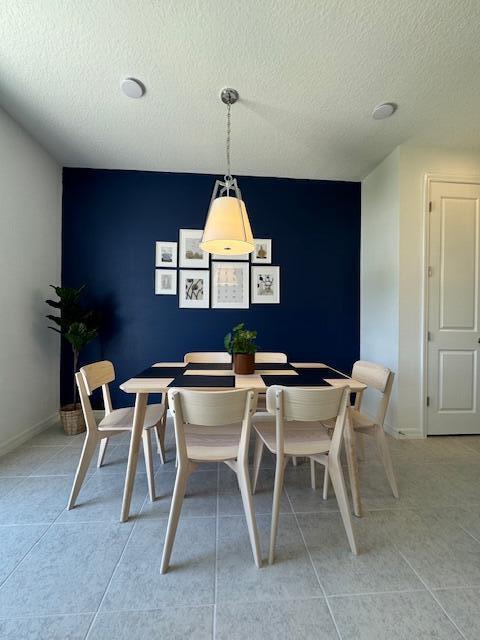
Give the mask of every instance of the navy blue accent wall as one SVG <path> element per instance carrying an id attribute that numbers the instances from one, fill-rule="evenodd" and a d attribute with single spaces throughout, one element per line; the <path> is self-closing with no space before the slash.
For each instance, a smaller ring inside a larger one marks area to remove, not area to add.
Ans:
<path id="1" fill-rule="evenodd" d="M 65 168 L 63 175 L 63 225 L 62 282 L 69 287 L 87 283 L 86 302 L 101 309 L 105 315 L 101 337 L 86 348 L 81 359 L 82 364 L 104 358 L 114 361 L 118 384 L 155 361 L 181 361 L 185 352 L 199 350 L 223 350 L 223 335 L 240 320 L 258 331 L 258 343 L 262 350 L 286 352 L 291 360 L 322 360 L 347 372 L 359 354 L 360 183 L 249 177 L 239 179 L 255 237 L 272 238 L 273 264 L 281 267 L 281 303 L 277 305 L 253 305 L 247 310 L 178 309 L 178 296 L 154 295 L 155 240 L 178 241 L 179 228 L 202 228 L 209 203 L 215 177 L 207 175 Z M 67 346 L 62 353 L 62 399 L 69 402 L 71 393 L 70 356 Z M 133 401 L 112 385 L 113 406 L 126 406 Z"/>

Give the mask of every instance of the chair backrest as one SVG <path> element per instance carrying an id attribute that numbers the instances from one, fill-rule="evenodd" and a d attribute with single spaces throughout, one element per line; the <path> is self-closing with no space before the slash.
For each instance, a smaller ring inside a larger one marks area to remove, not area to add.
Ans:
<path id="1" fill-rule="evenodd" d="M 381 395 L 381 400 L 378 409 L 376 420 L 381 427 L 384 421 L 390 398 L 395 374 L 389 369 L 381 365 L 366 361 L 358 361 L 354 363 L 352 370 L 352 378 L 364 384 L 368 387 L 377 390 Z M 359 402 L 355 404 L 355 408 L 360 410 L 361 398 L 360 394 Z"/>
<path id="2" fill-rule="evenodd" d="M 112 412 L 112 406 L 108 383 L 115 381 L 115 371 L 112 362 L 105 360 L 83 366 L 80 371 L 84 384 L 86 393 L 90 396 L 97 388 L 101 387 L 104 403 L 105 411 L 106 415 Z M 77 381 L 77 386 L 79 386 Z"/>
<path id="3" fill-rule="evenodd" d="M 324 422 L 332 419 L 336 419 L 332 440 L 331 450 L 332 454 L 339 454 L 347 412 L 350 391 L 349 387 L 330 387 L 318 389 L 294 387 L 283 387 L 275 384 L 267 389 L 267 411 L 276 416 L 276 444 L 278 453 L 283 456 L 284 444 L 284 423 L 290 421 L 313 422 Z"/>
<path id="4" fill-rule="evenodd" d="M 230 354 L 227 352 L 191 352 L 185 354 L 184 359 L 184 364 L 193 363 L 231 363 L 232 359 Z"/>
<path id="5" fill-rule="evenodd" d="M 201 427 L 218 427 L 242 422 L 242 430 L 239 445 L 238 460 L 248 462 L 248 450 L 251 426 L 251 418 L 255 410 L 255 394 L 253 390 L 243 389 L 224 391 L 204 391 L 173 388 L 168 391 L 169 406 L 173 414 L 179 462 L 184 462 L 188 459 L 185 441 L 184 424 L 197 425 L 201 434 Z"/>
<path id="6" fill-rule="evenodd" d="M 85 378 L 81 372 L 76 372 L 75 377 L 76 383 L 79 391 L 79 395 L 83 413 L 88 433 L 97 431 L 97 425 L 91 404 L 89 394 L 86 387 Z"/>
<path id="7" fill-rule="evenodd" d="M 287 363 L 287 355 L 283 353 L 277 352 L 255 352 L 255 363 Z"/>

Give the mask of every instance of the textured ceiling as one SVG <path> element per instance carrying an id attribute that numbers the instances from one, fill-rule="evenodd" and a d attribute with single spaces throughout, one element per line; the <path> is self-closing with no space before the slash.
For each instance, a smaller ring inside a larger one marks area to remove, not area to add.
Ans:
<path id="1" fill-rule="evenodd" d="M 220 88 L 230 85 L 240 90 L 241 102 L 233 107 L 232 170 L 239 174 L 356 180 L 362 177 L 399 143 L 465 148 L 480 147 L 480 0 L 455 0 L 179 0 L 0 0 L 0 103 L 64 165 L 73 166 L 218 173 L 224 173 L 224 107 L 217 98 Z M 119 89 L 120 81 L 127 76 L 139 77 L 148 88 L 144 99 L 128 100 Z M 375 121 L 370 117 L 373 106 L 385 100 L 398 102 L 399 110 L 391 120 Z"/>

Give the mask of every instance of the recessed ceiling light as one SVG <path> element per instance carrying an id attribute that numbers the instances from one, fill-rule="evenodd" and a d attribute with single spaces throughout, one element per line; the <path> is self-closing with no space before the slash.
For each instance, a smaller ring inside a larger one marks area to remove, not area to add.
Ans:
<path id="1" fill-rule="evenodd" d="M 145 91 L 145 86 L 139 80 L 132 78 L 127 78 L 122 81 L 121 86 L 123 93 L 127 96 L 131 98 L 140 98 L 144 95 Z"/>
<path id="2" fill-rule="evenodd" d="M 379 120 L 387 118 L 391 116 L 396 110 L 398 106 L 394 103 L 383 103 L 376 106 L 373 111 L 372 116 L 374 119 Z"/>

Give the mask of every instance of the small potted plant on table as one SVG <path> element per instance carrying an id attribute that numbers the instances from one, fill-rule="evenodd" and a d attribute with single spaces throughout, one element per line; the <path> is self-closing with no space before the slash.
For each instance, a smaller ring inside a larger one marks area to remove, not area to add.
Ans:
<path id="1" fill-rule="evenodd" d="M 244 323 L 240 323 L 231 330 L 224 338 L 224 345 L 226 350 L 232 355 L 234 368 L 235 373 L 242 375 L 254 374 L 255 369 L 255 354 L 257 347 L 255 340 L 257 336 L 257 332 L 246 329 Z"/>
<path id="2" fill-rule="evenodd" d="M 79 355 L 82 349 L 97 336 L 100 322 L 100 317 L 98 313 L 92 310 L 87 310 L 83 308 L 79 301 L 80 296 L 84 289 L 85 285 L 77 289 L 69 287 L 60 287 L 51 285 L 59 299 L 58 301 L 46 300 L 47 304 L 59 311 L 59 316 L 49 315 L 45 316 L 57 325 L 56 327 L 50 326 L 49 328 L 55 331 L 65 338 L 71 346 L 73 355 L 73 374 L 77 371 Z M 60 408 L 60 415 L 63 427 L 67 435 L 75 435 L 85 431 L 85 423 L 81 407 L 77 401 L 77 388 L 75 378 L 73 375 L 73 402 Z"/>

